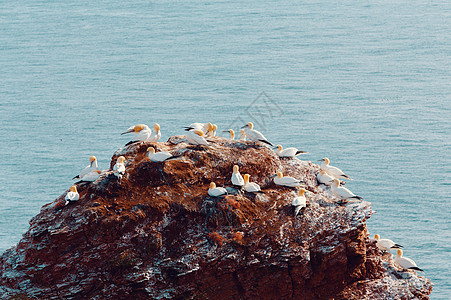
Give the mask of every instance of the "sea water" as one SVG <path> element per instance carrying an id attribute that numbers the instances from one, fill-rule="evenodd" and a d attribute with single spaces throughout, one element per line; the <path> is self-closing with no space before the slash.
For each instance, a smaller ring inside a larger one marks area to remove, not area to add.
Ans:
<path id="1" fill-rule="evenodd" d="M 133 124 L 159 122 L 164 140 L 172 135 L 184 133 L 182 127 L 196 121 L 211 121 L 219 125 L 219 130 L 238 127 L 251 120 L 272 142 L 309 151 L 300 159 L 316 161 L 326 156 L 353 178 L 345 186 L 372 203 L 375 213 L 368 222 L 369 231 L 391 239 L 405 246 L 404 255 L 415 260 L 435 284 L 432 299 L 451 299 L 450 175 L 451 31 L 451 5 L 449 1 L 359 1 L 302 3 L 298 1 L 85 1 L 2 0 L 0 4 L 0 147 L 2 165 L 0 179 L 0 252 L 14 246 L 28 227 L 28 220 L 39 212 L 41 206 L 52 201 L 71 185 L 73 177 L 87 164 L 89 156 L 96 155 L 101 168 L 107 168 L 113 152 L 128 141 L 121 133 Z"/>

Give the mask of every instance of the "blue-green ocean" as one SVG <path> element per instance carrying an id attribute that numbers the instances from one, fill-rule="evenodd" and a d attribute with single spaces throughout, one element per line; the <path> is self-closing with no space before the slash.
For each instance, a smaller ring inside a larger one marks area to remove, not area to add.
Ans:
<path id="1" fill-rule="evenodd" d="M 301 159 L 316 161 L 326 156 L 354 179 L 345 186 L 372 203 L 375 213 L 368 222 L 369 231 L 394 240 L 405 247 L 404 255 L 415 260 L 435 285 L 431 299 L 451 299 L 450 187 L 451 181 L 451 2 L 445 1 L 334 1 L 173 1 L 1 0 L 0 5 L 0 149 L 1 156 L 0 189 L 0 253 L 15 245 L 28 228 L 28 221 L 39 212 L 41 206 L 52 201 L 71 185 L 73 177 L 87 164 L 90 155 L 96 155 L 101 168 L 107 168 L 112 153 L 129 140 L 119 134 L 132 125 L 160 123 L 164 141 L 171 135 L 183 134 L 182 127 L 196 121 L 217 123 L 221 130 L 251 121 L 273 143 L 297 147 L 310 153 Z"/>

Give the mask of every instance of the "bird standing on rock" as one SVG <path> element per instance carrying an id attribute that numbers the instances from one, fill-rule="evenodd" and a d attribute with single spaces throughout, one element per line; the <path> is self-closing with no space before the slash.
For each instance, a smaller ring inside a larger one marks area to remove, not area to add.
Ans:
<path id="1" fill-rule="evenodd" d="M 326 157 L 319 161 L 323 161 L 323 163 L 321 165 L 321 170 L 323 170 L 328 174 L 334 177 L 334 178 L 338 178 L 352 180 L 348 175 L 344 174 L 344 172 L 338 168 L 333 166 L 329 166 L 330 160 Z"/>
<path id="2" fill-rule="evenodd" d="M 122 177 L 125 173 L 125 169 L 126 170 L 124 162 L 125 162 L 125 157 L 123 156 L 119 156 L 116 163 L 113 167 L 113 174 L 120 179 L 122 179 Z"/>
<path id="3" fill-rule="evenodd" d="M 375 237 L 376 242 L 376 246 L 381 250 L 387 251 L 397 249 L 404 247 L 400 245 L 393 242 L 392 240 L 388 239 L 380 239 L 380 238 L 379 234 L 376 234 Z"/>
<path id="4" fill-rule="evenodd" d="M 360 200 L 362 200 L 362 197 L 358 196 L 357 196 L 348 189 L 344 187 L 340 186 L 340 182 L 336 177 L 333 181 L 331 188 L 332 193 L 338 198 L 342 201 L 346 201 L 349 199 L 354 198 Z"/>
<path id="5" fill-rule="evenodd" d="M 293 199 L 292 202 L 292 206 L 294 206 L 295 212 L 295 217 L 296 217 L 300 210 L 306 207 L 306 198 L 304 194 L 307 191 L 303 188 L 299 190 L 298 195 L 298 196 Z"/>
<path id="6" fill-rule="evenodd" d="M 126 146 L 133 143 L 141 141 L 145 141 L 148 140 L 151 135 L 151 130 L 147 125 L 143 124 L 137 124 L 139 125 L 132 126 L 128 128 L 126 132 L 121 133 L 121 135 L 132 133 L 134 134 L 134 138 L 128 143 L 127 142 Z"/>
<path id="7" fill-rule="evenodd" d="M 280 157 L 286 157 L 293 158 L 298 155 L 303 154 L 307 154 L 307 152 L 296 149 L 298 148 L 291 147 L 284 149 L 283 148 L 281 145 L 277 145 L 276 147 L 277 149 L 276 154 Z"/>
<path id="8" fill-rule="evenodd" d="M 157 122 L 156 124 L 155 122 L 153 132 L 152 130 L 150 137 L 146 140 L 152 142 L 157 142 L 161 137 L 160 125 Z"/>
<path id="9" fill-rule="evenodd" d="M 271 146 L 273 146 L 273 144 L 268 141 L 261 132 L 258 131 L 253 129 L 253 124 L 252 122 L 248 122 L 247 124 L 242 127 L 244 129 L 246 136 L 250 141 L 255 141 L 253 142 L 259 141 L 267 144 Z"/>
<path id="10" fill-rule="evenodd" d="M 274 179 L 274 183 L 278 185 L 290 187 L 296 187 L 300 186 L 301 182 L 302 181 L 289 176 L 283 176 L 282 172 L 276 172 L 278 173 L 270 177 L 275 177 Z"/>
<path id="11" fill-rule="evenodd" d="M 238 165 L 234 165 L 233 167 L 233 171 L 231 179 L 232 184 L 237 187 L 242 188 L 244 185 L 244 180 L 241 174 L 240 174 Z"/>
<path id="12" fill-rule="evenodd" d="M 328 185 L 330 186 L 333 183 L 334 177 L 333 177 L 326 173 L 326 171 L 322 170 L 317 174 L 317 180 L 319 184 L 323 184 Z"/>
<path id="13" fill-rule="evenodd" d="M 178 157 L 181 155 L 173 155 L 169 152 L 165 151 L 156 152 L 154 147 L 148 147 L 147 150 L 146 155 L 149 159 L 150 161 L 155 162 L 160 162 L 165 161 L 169 159 Z"/>
<path id="14" fill-rule="evenodd" d="M 81 179 L 85 176 L 92 171 L 97 170 L 98 170 L 98 166 L 96 157 L 95 156 L 91 156 L 89 160 L 90 160 L 90 165 L 86 166 L 81 172 L 80 174 L 72 178 L 73 179 Z"/>
<path id="15" fill-rule="evenodd" d="M 218 197 L 227 194 L 227 190 L 225 188 L 221 187 L 216 187 L 216 184 L 213 182 L 211 182 L 209 187 L 208 194 L 212 197 Z"/>
<path id="16" fill-rule="evenodd" d="M 66 194 L 65 199 L 66 200 L 65 205 L 67 205 L 71 202 L 75 202 L 79 200 L 79 194 L 75 185 L 74 185 L 70 187 L 70 191 Z"/>
<path id="17" fill-rule="evenodd" d="M 200 145 L 209 146 L 209 144 L 207 140 L 205 139 L 203 131 L 197 129 L 187 130 L 186 138 L 189 144 L 196 145 Z"/>
<path id="18" fill-rule="evenodd" d="M 424 272 L 422 269 L 420 269 L 412 259 L 405 257 L 403 257 L 403 252 L 401 249 L 397 249 L 397 254 L 394 260 L 395 260 L 396 263 L 404 269 L 410 269 L 419 271 Z"/>
<path id="19" fill-rule="evenodd" d="M 260 186 L 256 183 L 252 182 L 249 182 L 250 178 L 250 176 L 249 174 L 245 174 L 243 180 L 244 178 L 244 183 L 243 187 L 247 193 L 263 193 L 261 190 Z"/>

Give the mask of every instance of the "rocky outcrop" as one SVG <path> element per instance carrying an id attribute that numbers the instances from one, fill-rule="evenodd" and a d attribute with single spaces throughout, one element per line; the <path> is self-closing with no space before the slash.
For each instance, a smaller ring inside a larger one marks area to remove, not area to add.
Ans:
<path id="1" fill-rule="evenodd" d="M 120 183 L 111 171 L 104 171 L 100 179 L 93 183 L 79 186 L 80 200 L 67 206 L 63 206 L 65 193 L 53 202 L 42 207 L 41 212 L 30 221 L 30 228 L 18 245 L 6 251 L 0 258 L 0 298 L 77 299 L 303 299 L 405 299 L 410 298 L 427 299 L 432 287 L 431 281 L 411 271 L 403 272 L 394 265 L 391 255 L 380 253 L 368 236 L 365 223 L 372 213 L 370 203 L 360 201 L 339 205 L 324 187 L 318 185 L 316 179 L 317 165 L 295 159 L 281 160 L 266 146 L 255 143 L 216 138 L 210 147 L 187 145 L 182 137 L 174 136 L 165 143 L 135 143 L 119 150 L 112 156 L 111 167 L 119 155 L 126 156 L 127 170 Z M 297 194 L 294 189 L 276 186 L 269 177 L 279 171 L 303 180 L 307 190 L 308 206 L 295 218 L 290 200 Z M 251 173 L 251 179 L 262 187 L 264 194 L 255 195 L 237 191 L 229 183 L 233 164 L 239 165 L 241 173 Z M 171 151 L 181 157 L 161 163 L 154 163 L 145 158 L 146 148 L 151 145 L 160 150 Z M 228 188 L 229 194 L 221 198 L 208 197 L 207 191 L 210 181 Z"/>

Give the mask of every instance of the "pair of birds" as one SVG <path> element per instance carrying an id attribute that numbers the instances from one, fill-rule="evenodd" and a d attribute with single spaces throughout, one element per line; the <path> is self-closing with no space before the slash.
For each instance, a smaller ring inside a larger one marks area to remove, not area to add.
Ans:
<path id="1" fill-rule="evenodd" d="M 342 170 L 336 167 L 329 165 L 330 160 L 326 157 L 321 160 L 322 162 L 320 167 L 321 169 L 320 173 L 317 174 L 317 179 L 318 183 L 323 184 L 330 186 L 333 194 L 342 201 L 346 201 L 349 199 L 357 199 L 361 201 L 362 197 L 356 195 L 348 189 L 342 186 L 339 179 L 352 180 L 349 176 L 345 174 Z"/>
<path id="2" fill-rule="evenodd" d="M 240 173 L 238 165 L 234 165 L 233 168 L 231 179 L 232 184 L 236 187 L 243 189 L 247 192 L 252 193 L 262 193 L 260 186 L 256 183 L 252 182 L 249 182 L 250 175 L 245 173 L 243 177 Z M 290 187 L 299 186 L 300 181 L 292 177 L 285 176 L 285 178 L 281 172 L 278 172 L 274 182 L 279 185 L 290 186 Z M 292 204 L 295 208 L 295 217 L 302 208 L 306 207 L 306 199 L 304 194 L 306 190 L 302 188 L 299 191 L 299 195 L 292 200 Z M 215 183 L 211 182 L 209 187 L 208 194 L 213 197 L 218 197 L 227 194 L 227 190 L 223 187 L 217 187 Z"/>
<path id="3" fill-rule="evenodd" d="M 259 185 L 254 182 L 250 182 L 250 175 L 248 174 L 241 175 L 239 171 L 239 166 L 234 164 L 231 179 L 232 185 L 240 189 L 244 189 L 247 193 L 263 193 Z M 217 187 L 215 183 L 211 182 L 209 187 L 208 194 L 213 197 L 218 197 L 227 194 L 227 190 L 223 187 Z"/>
<path id="4" fill-rule="evenodd" d="M 388 239 L 381 239 L 379 234 L 376 234 L 375 237 L 376 242 L 376 246 L 382 251 L 397 250 L 397 254 L 394 260 L 398 265 L 404 269 L 410 269 L 419 271 L 423 272 L 412 259 L 405 257 L 403 257 L 403 249 L 402 251 L 403 246 L 400 245 L 393 242 L 392 240 Z"/>

